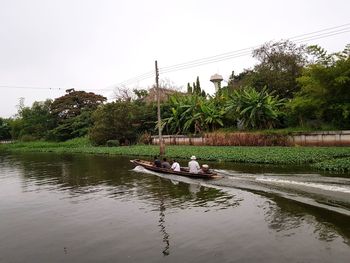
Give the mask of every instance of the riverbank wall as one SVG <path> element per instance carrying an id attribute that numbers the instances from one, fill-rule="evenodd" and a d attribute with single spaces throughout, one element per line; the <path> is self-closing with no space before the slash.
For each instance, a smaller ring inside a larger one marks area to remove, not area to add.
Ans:
<path id="1" fill-rule="evenodd" d="M 0 144 L 7 144 L 12 143 L 15 141 L 13 140 L 0 140 Z"/>
<path id="2" fill-rule="evenodd" d="M 202 145 L 211 146 L 350 146 L 350 130 L 344 131 L 333 131 L 311 132 L 299 132 L 287 135 L 279 134 L 270 134 L 248 133 L 239 132 L 235 133 L 209 133 L 199 137 L 195 136 L 191 137 L 183 135 L 163 135 L 163 140 L 166 145 L 196 145 L 198 146 Z M 158 136 L 152 136 L 152 144 L 159 144 Z"/>

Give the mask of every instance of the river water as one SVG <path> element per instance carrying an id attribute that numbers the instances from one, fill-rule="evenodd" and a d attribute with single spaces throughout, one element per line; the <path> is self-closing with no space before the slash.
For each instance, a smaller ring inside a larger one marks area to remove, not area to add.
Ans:
<path id="1" fill-rule="evenodd" d="M 311 171 L 306 167 L 275 167 L 226 163 L 210 164 L 224 177 L 213 180 L 192 179 L 148 172 L 139 167 L 133 168 L 127 157 L 49 154 L 0 154 L 0 262 L 350 262 L 350 175 L 332 174 L 319 174 Z"/>

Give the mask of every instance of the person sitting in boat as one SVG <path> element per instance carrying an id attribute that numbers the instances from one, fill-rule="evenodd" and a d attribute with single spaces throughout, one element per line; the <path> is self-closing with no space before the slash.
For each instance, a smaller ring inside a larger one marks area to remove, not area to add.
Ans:
<path id="1" fill-rule="evenodd" d="M 166 158 L 163 158 L 163 162 L 161 164 L 162 169 L 163 168 L 170 169 L 171 167 L 170 163 L 168 162 Z"/>
<path id="2" fill-rule="evenodd" d="M 174 159 L 172 162 L 171 170 L 172 169 L 174 171 L 180 171 L 181 170 L 180 167 L 179 163 Z"/>
<path id="3" fill-rule="evenodd" d="M 191 173 L 197 174 L 200 170 L 200 168 L 199 164 L 196 160 L 196 156 L 191 156 L 191 160 L 188 164 L 190 174 Z"/>
<path id="4" fill-rule="evenodd" d="M 161 165 L 162 167 L 161 162 L 157 156 L 154 156 L 154 165 L 157 167 L 161 167 Z"/>
<path id="5" fill-rule="evenodd" d="M 209 165 L 205 164 L 203 164 L 201 168 L 200 173 L 209 173 Z"/>

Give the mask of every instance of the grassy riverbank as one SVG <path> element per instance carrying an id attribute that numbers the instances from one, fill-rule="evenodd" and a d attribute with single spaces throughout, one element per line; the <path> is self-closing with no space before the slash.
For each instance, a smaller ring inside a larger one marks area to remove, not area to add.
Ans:
<path id="1" fill-rule="evenodd" d="M 166 151 L 166 156 L 170 158 L 188 158 L 192 155 L 196 155 L 200 160 L 223 161 L 228 161 L 246 163 L 274 164 L 279 165 L 283 164 L 298 165 L 309 164 L 316 169 L 338 171 L 350 171 L 350 147 L 244 147 L 194 146 L 167 146 Z M 81 138 L 61 143 L 45 142 L 20 142 L 0 145 L 0 151 L 29 152 L 45 152 L 68 153 L 105 154 L 117 155 L 138 156 L 144 156 L 151 157 L 158 154 L 159 150 L 157 146 L 145 145 L 141 145 L 117 147 L 95 147 L 91 145 L 87 139 Z"/>

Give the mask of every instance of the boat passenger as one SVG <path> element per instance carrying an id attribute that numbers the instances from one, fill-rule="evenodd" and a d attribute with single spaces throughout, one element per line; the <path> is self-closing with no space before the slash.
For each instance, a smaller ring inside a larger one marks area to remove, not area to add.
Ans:
<path id="1" fill-rule="evenodd" d="M 154 165 L 157 167 L 161 167 L 161 162 L 157 156 L 154 156 Z"/>
<path id="2" fill-rule="evenodd" d="M 209 171 L 209 165 L 205 164 L 203 164 L 200 171 L 202 173 L 208 173 Z"/>
<path id="3" fill-rule="evenodd" d="M 195 156 L 191 156 L 191 160 L 188 164 L 190 174 L 191 173 L 197 174 L 200 170 L 200 168 L 199 164 L 196 160 L 196 157 Z"/>
<path id="4" fill-rule="evenodd" d="M 172 163 L 171 169 L 174 171 L 181 171 L 179 163 L 174 159 Z"/>
<path id="5" fill-rule="evenodd" d="M 164 159 L 163 157 L 163 162 L 161 164 L 162 169 L 163 168 L 170 169 L 171 167 L 171 166 L 165 157 Z"/>

